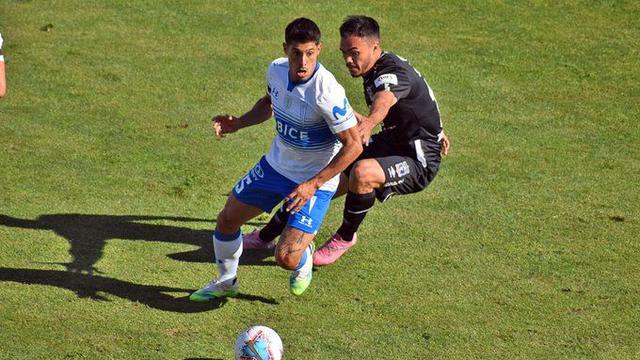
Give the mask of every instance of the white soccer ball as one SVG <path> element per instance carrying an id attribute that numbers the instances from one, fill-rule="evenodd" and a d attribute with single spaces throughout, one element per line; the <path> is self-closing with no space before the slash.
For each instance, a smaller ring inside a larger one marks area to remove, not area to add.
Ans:
<path id="1" fill-rule="evenodd" d="M 235 347 L 236 360 L 281 360 L 283 353 L 283 345 L 280 337 L 274 330 L 268 327 L 257 325 L 249 328 L 244 331 L 238 336 Z"/>

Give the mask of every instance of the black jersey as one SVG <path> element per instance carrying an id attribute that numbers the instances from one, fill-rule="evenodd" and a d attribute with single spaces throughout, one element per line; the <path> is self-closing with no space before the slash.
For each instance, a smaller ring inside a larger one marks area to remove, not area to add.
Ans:
<path id="1" fill-rule="evenodd" d="M 390 52 L 384 52 L 372 69 L 363 77 L 365 97 L 367 105 L 371 106 L 374 94 L 380 91 L 391 91 L 398 100 L 390 109 L 382 124 L 382 131 L 378 137 L 398 148 L 401 152 L 416 153 L 416 140 L 420 140 L 424 150 L 440 151 L 440 144 L 442 129 L 438 106 L 430 87 L 420 73 L 404 59 Z"/>

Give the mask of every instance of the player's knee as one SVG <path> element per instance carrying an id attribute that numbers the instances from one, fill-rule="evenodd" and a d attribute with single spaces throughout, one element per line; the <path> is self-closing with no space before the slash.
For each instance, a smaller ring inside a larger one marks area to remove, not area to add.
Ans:
<path id="1" fill-rule="evenodd" d="M 275 256 L 277 262 L 279 266 L 285 269 L 290 270 L 294 270 L 297 266 L 300 260 L 299 256 L 293 256 L 296 254 L 290 254 L 283 250 L 277 249 Z"/>
<path id="2" fill-rule="evenodd" d="M 372 187 L 373 182 L 374 178 L 370 168 L 367 163 L 362 161 L 358 161 L 353 167 L 349 176 L 350 188 L 351 190 L 355 190 L 357 188 Z"/>

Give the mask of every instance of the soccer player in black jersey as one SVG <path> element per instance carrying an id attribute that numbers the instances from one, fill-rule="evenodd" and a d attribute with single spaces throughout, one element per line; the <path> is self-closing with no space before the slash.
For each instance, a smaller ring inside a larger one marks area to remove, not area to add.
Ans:
<path id="1" fill-rule="evenodd" d="M 382 203 L 394 194 L 402 195 L 418 192 L 426 188 L 437 174 L 442 154 L 448 153 L 449 142 L 443 132 L 438 106 L 432 90 L 420 73 L 404 59 L 392 53 L 383 51 L 380 45 L 379 26 L 375 19 L 365 16 L 349 16 L 340 27 L 341 42 L 340 47 L 348 70 L 353 77 L 363 77 L 365 101 L 369 107 L 369 116 L 358 115 L 360 136 L 366 147 L 360 157 L 344 172 L 341 187 L 336 196 L 347 193 L 342 224 L 335 234 L 314 253 L 314 265 L 321 266 L 333 263 L 357 242 L 357 230 L 368 212 L 373 207 L 376 198 Z M 288 216 L 287 209 L 282 208 L 263 229 L 245 236 L 253 238 L 251 244 L 258 248 L 261 243 L 268 244 L 280 234 Z M 378 124 L 382 124 L 382 131 L 372 136 L 371 132 Z"/>

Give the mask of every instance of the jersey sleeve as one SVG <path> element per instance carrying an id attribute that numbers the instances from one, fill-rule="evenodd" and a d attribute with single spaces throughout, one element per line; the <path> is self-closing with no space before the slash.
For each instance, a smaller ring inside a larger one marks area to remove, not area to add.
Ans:
<path id="1" fill-rule="evenodd" d="M 410 77 L 408 75 L 405 69 L 398 66 L 390 66 L 380 70 L 377 77 L 374 80 L 374 85 L 373 90 L 374 94 L 381 91 L 391 91 L 398 100 L 407 97 L 411 89 Z"/>
<path id="2" fill-rule="evenodd" d="M 266 90 L 267 94 L 271 95 L 272 87 L 271 83 L 272 79 L 272 73 L 274 68 L 274 64 L 272 63 L 267 67 L 266 76 Z"/>
<path id="3" fill-rule="evenodd" d="M 349 103 L 342 86 L 335 82 L 332 86 L 325 88 L 318 98 L 317 106 L 320 112 L 327 123 L 330 129 L 334 134 L 344 131 L 357 125 L 357 121 L 354 112 Z"/>
<path id="4" fill-rule="evenodd" d="M 3 40 L 1 32 L 0 34 L 0 62 L 4 62 L 3 49 Z"/>

